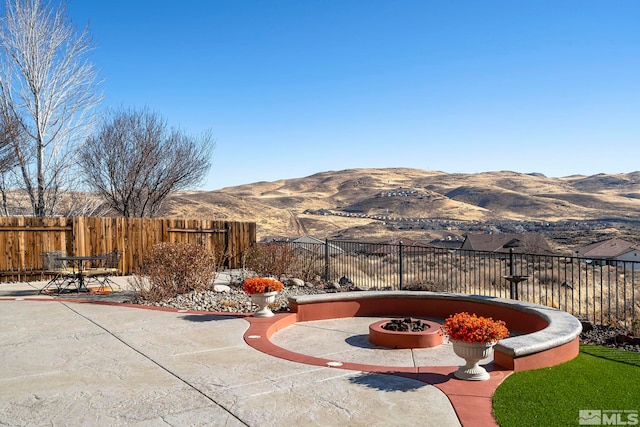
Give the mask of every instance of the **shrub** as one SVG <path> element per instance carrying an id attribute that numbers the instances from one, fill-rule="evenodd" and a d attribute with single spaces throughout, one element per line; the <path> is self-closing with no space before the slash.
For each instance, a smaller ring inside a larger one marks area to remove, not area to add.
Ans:
<path id="1" fill-rule="evenodd" d="M 305 281 L 312 281 L 315 277 L 324 275 L 324 257 L 313 254 L 310 256 L 296 256 L 287 272 L 291 276 L 299 278 Z"/>
<path id="2" fill-rule="evenodd" d="M 295 260 L 295 255 L 292 249 L 285 245 L 273 243 L 266 243 L 253 246 L 245 252 L 244 265 L 246 269 L 253 271 L 256 275 L 264 277 L 272 277 L 281 278 L 289 272 L 292 264 Z"/>
<path id="3" fill-rule="evenodd" d="M 185 243 L 159 243 L 152 248 L 151 255 L 144 260 L 139 274 L 134 277 L 136 290 L 139 296 L 146 300 L 153 301 L 160 301 L 193 291 L 204 291 L 208 285 L 214 281 L 216 272 L 215 256 L 204 247 L 198 245 Z"/>

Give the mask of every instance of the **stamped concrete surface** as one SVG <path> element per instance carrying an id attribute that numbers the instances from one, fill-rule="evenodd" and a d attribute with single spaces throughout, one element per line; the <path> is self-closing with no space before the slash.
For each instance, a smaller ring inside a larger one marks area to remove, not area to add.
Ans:
<path id="1" fill-rule="evenodd" d="M 371 344 L 368 339 L 369 325 L 385 318 L 377 317 L 355 317 L 314 321 L 298 322 L 275 333 L 271 338 L 271 342 L 293 352 L 345 362 L 394 367 L 447 366 L 463 365 L 465 361 L 454 354 L 452 344 L 445 338 L 442 345 L 433 348 L 413 349 L 391 349 Z M 488 358 L 480 361 L 481 366 L 493 362 L 493 354 Z M 440 324 L 445 320 L 436 318 L 427 319 Z"/>
<path id="2" fill-rule="evenodd" d="M 306 425 L 329 426 L 455 426 L 460 424 L 447 397 L 435 387 L 409 378 L 307 365 L 276 358 L 249 347 L 242 338 L 249 325 L 241 318 L 184 312 L 154 310 L 116 305 L 103 305 L 47 299 L 37 300 L 0 300 L 0 424 L 27 426 L 75 425 L 196 426 L 261 426 Z"/>

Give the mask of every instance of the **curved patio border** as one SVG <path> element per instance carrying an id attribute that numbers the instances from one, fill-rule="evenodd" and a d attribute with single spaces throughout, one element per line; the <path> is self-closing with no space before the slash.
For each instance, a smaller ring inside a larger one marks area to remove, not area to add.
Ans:
<path id="1" fill-rule="evenodd" d="M 444 293 L 405 291 L 363 291 L 289 297 L 291 314 L 278 314 L 270 318 L 245 318 L 251 324 L 244 337 L 247 343 L 256 349 L 271 355 L 296 362 L 343 369 L 392 374 L 412 378 L 437 387 L 447 395 L 463 426 L 484 425 L 497 425 L 492 414 L 492 396 L 499 384 L 512 372 L 556 365 L 574 359 L 579 354 L 579 335 L 582 329 L 581 324 L 575 317 L 556 309 L 539 305 L 491 297 Z M 510 329 L 522 334 L 502 340 L 494 349 L 494 362 L 488 368 L 490 380 L 475 382 L 458 380 L 453 376 L 456 366 L 394 367 L 347 363 L 337 363 L 332 360 L 293 352 L 275 345 L 269 340 L 273 334 L 297 322 L 361 316 L 405 316 L 446 317 L 458 311 L 470 311 L 483 316 L 489 316 L 505 321 Z"/>
<path id="2" fill-rule="evenodd" d="M 517 331 L 519 335 L 501 340 L 494 348 L 494 363 L 508 369 L 516 371 L 535 369 L 552 366 L 571 360 L 579 354 L 579 338 L 582 328 L 580 321 L 572 315 L 558 309 L 530 303 L 486 296 L 418 291 L 365 291 L 296 296 L 289 298 L 291 310 L 296 313 L 296 321 L 324 320 L 333 318 L 367 316 L 423 316 L 445 318 L 457 312 L 467 311 L 505 321 L 510 330 Z"/>

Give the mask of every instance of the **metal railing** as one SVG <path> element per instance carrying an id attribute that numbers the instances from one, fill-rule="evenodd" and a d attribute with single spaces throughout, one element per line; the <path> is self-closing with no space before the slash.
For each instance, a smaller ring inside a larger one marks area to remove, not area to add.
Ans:
<path id="1" fill-rule="evenodd" d="M 341 278 L 348 278 L 354 285 L 363 289 L 394 290 L 402 289 L 439 291 L 510 298 L 554 307 L 595 323 L 620 326 L 630 330 L 640 330 L 640 262 L 618 261 L 570 256 L 485 252 L 455 249 L 347 241 L 327 240 L 323 243 L 273 242 L 279 245 L 286 245 L 289 251 L 294 254 L 290 274 L 309 280 L 317 275 L 329 282 L 339 282 Z"/>

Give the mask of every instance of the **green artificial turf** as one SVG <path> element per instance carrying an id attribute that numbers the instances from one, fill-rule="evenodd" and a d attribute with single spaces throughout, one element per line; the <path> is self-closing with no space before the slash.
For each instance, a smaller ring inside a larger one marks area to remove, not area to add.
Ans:
<path id="1" fill-rule="evenodd" d="M 561 365 L 542 369 L 515 373 L 508 377 L 497 389 L 493 398 L 494 415 L 501 427 L 518 426 L 579 426 L 579 410 L 594 410 L 607 411 L 608 416 L 617 416 L 609 411 L 640 411 L 640 353 L 590 345 L 581 345 L 578 358 Z M 626 425 L 634 425 L 634 415 L 629 412 L 621 413 L 616 421 L 629 421 Z"/>

